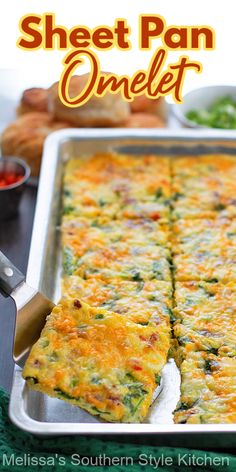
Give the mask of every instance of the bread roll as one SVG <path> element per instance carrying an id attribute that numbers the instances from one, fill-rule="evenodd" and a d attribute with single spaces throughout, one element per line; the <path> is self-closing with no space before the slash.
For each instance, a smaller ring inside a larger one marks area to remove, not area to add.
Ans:
<path id="1" fill-rule="evenodd" d="M 124 127 L 129 128 L 161 128 L 165 127 L 165 125 L 163 121 L 157 116 L 151 114 L 145 113 L 132 113 L 126 122 L 125 121 Z"/>
<path id="2" fill-rule="evenodd" d="M 69 127 L 70 125 L 65 122 L 54 122 L 51 115 L 47 113 L 32 112 L 23 115 L 10 124 L 3 132 L 1 141 L 2 149 L 2 153 L 4 156 L 15 156 L 22 157 L 28 163 L 31 168 L 31 176 L 38 176 L 40 168 L 41 159 L 44 141 L 47 136 L 53 131 Z"/>
<path id="3" fill-rule="evenodd" d="M 48 108 L 48 90 L 43 88 L 32 88 L 25 90 L 22 95 L 20 103 L 17 109 L 17 114 L 20 115 L 30 112 L 34 111 L 43 112 L 47 112 Z"/>
<path id="4" fill-rule="evenodd" d="M 149 113 L 158 116 L 165 122 L 167 118 L 167 105 L 164 98 L 162 97 L 161 97 L 157 99 L 151 99 L 147 97 L 145 96 L 147 95 L 139 95 L 141 96 L 136 96 L 132 102 L 130 102 L 131 112 L 134 113 Z"/>
<path id="5" fill-rule="evenodd" d="M 93 96 L 84 104 L 75 108 L 68 107 L 63 105 L 58 95 L 58 82 L 50 86 L 49 93 L 49 108 L 56 120 L 65 120 L 77 127 L 110 127 L 122 125 L 122 123 L 126 121 L 130 114 L 130 106 L 122 97 L 120 93 L 114 94 L 108 92 L 102 97 Z M 73 76 L 70 81 L 69 88 L 69 93 L 70 97 L 76 97 L 85 87 L 88 80 L 89 74 L 78 76 Z"/>

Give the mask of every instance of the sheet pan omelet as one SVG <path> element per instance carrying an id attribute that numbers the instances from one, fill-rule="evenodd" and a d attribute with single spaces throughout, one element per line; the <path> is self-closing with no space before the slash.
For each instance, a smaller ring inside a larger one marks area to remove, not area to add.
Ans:
<path id="1" fill-rule="evenodd" d="M 160 383 L 162 369 L 167 360 L 172 345 L 181 374 L 181 397 L 173 416 L 175 423 L 236 423 L 236 377 L 234 372 L 236 363 L 235 324 L 236 314 L 236 158 L 231 155 L 180 156 L 173 159 L 166 156 L 106 154 L 102 153 L 71 160 L 66 165 L 64 179 L 63 215 L 61 226 L 63 261 L 62 298 L 49 317 L 40 338 L 33 347 L 22 373 L 29 387 L 78 406 L 106 421 L 125 422 L 142 422 L 147 414 L 156 388 Z"/>

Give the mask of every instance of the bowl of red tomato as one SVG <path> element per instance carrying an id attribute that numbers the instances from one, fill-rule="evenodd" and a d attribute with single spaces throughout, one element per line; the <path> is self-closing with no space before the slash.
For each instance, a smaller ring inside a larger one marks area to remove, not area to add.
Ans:
<path id="1" fill-rule="evenodd" d="M 5 158 L 3 156 L 0 160 L 0 220 L 3 220 L 15 217 L 18 213 L 22 194 L 24 190 L 26 184 L 30 176 L 30 169 L 28 165 L 22 160 L 18 158 L 14 157 L 9 157 Z"/>

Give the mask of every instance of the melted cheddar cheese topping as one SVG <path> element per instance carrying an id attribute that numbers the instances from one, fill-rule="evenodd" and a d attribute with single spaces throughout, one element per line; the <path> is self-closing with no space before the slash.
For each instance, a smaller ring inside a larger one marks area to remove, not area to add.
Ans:
<path id="1" fill-rule="evenodd" d="M 234 155 L 210 155 L 178 157 L 174 159 L 152 155 L 99 154 L 70 160 L 65 167 L 63 194 L 63 214 L 61 226 L 63 262 L 62 300 L 49 317 L 40 338 L 33 348 L 25 366 L 23 375 L 30 387 L 78 406 L 107 421 L 139 422 L 144 420 L 152 401 L 154 391 L 160 383 L 161 371 L 167 360 L 170 346 L 174 347 L 181 375 L 181 399 L 174 413 L 175 423 L 230 423 L 236 421 L 236 342 L 235 329 L 236 297 L 236 161 Z"/>

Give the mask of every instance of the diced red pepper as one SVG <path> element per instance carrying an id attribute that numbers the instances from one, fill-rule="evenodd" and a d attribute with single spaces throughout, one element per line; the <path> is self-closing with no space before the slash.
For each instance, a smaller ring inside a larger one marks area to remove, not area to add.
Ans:
<path id="1" fill-rule="evenodd" d="M 160 214 L 156 212 L 157 213 L 153 213 L 151 216 L 151 218 L 155 221 L 156 221 L 160 219 Z"/>
<path id="2" fill-rule="evenodd" d="M 15 173 L 13 172 L 9 173 L 5 172 L 0 172 L 0 188 L 4 188 L 10 185 L 12 185 L 22 180 L 23 178 L 23 176 Z"/>

